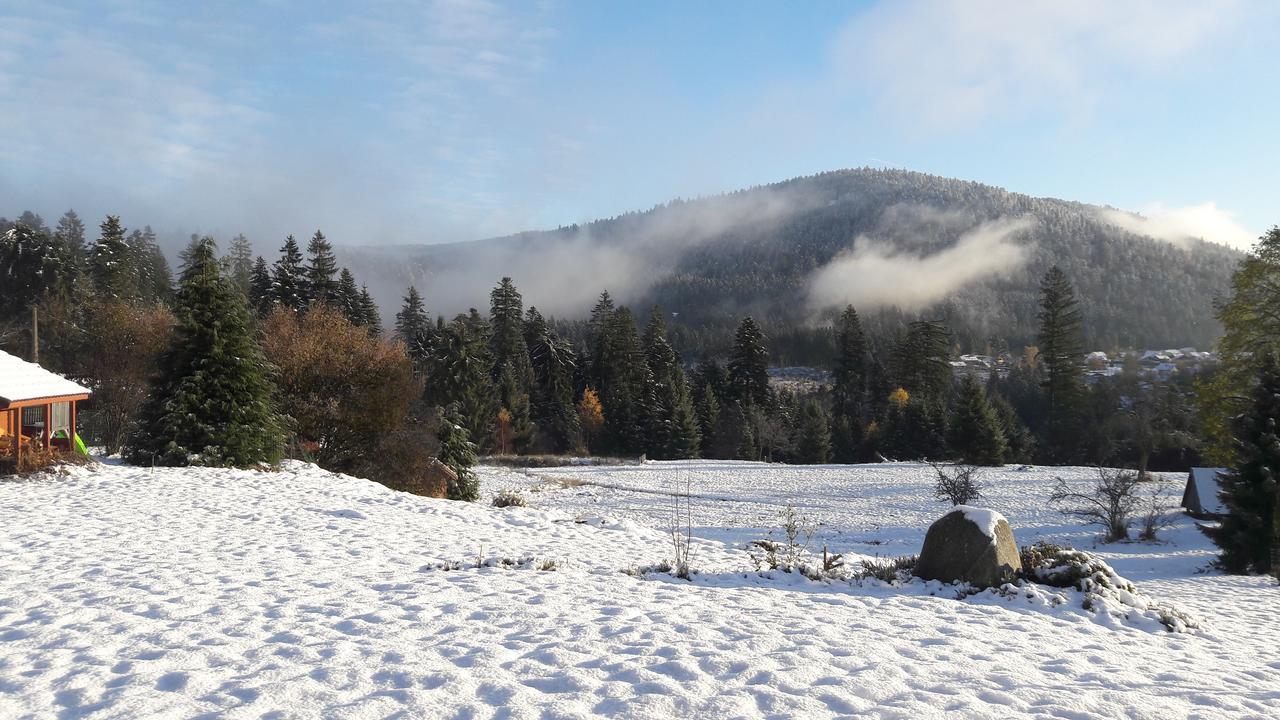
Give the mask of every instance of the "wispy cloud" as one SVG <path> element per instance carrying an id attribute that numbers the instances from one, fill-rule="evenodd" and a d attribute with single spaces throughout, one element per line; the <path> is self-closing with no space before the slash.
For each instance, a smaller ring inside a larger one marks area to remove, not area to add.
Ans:
<path id="1" fill-rule="evenodd" d="M 1160 203 L 1154 203 L 1144 208 L 1140 214 L 1110 208 L 1101 210 L 1100 214 L 1105 221 L 1134 233 L 1185 246 L 1188 240 L 1198 239 L 1225 245 L 1243 251 L 1249 250 L 1257 240 L 1257 233 L 1250 232 L 1238 223 L 1233 213 L 1220 208 L 1213 202 L 1181 207 L 1170 207 Z"/>
<path id="2" fill-rule="evenodd" d="M 1118 74 L 1158 74 L 1239 23 L 1244 16 L 1239 0 L 1206 3 L 1195 0 L 1074 0 L 1066 3 L 1053 0 L 903 0 L 876 4 L 853 18 L 840 32 L 831 52 L 836 83 L 872 91 L 883 109 L 923 130 L 942 130 L 1007 116 L 1043 112 L 1069 116 L 1092 112 L 1099 88 L 1109 85 Z"/>
<path id="3" fill-rule="evenodd" d="M 979 224 L 961 234 L 954 244 L 930 254 L 903 252 L 896 244 L 861 236 L 855 240 L 853 246 L 816 271 L 809 280 L 808 305 L 814 311 L 851 304 L 859 308 L 894 306 L 909 310 L 920 309 L 938 301 L 975 280 L 1018 270 L 1028 259 L 1031 246 L 1022 241 L 1022 236 L 1035 225 L 1031 218 L 1002 218 Z M 955 222 L 957 216 L 941 218 L 945 222 Z"/>

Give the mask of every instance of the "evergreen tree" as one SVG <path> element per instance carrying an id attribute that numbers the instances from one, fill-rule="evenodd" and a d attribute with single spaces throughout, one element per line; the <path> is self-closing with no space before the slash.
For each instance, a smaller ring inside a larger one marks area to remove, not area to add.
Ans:
<path id="1" fill-rule="evenodd" d="M 589 377 L 589 384 L 598 390 L 602 389 L 605 374 L 603 365 L 604 361 L 603 355 L 605 350 L 606 331 L 615 309 L 613 301 L 608 291 L 604 291 L 591 311 L 588 326 L 588 350 L 591 359 Z"/>
<path id="2" fill-rule="evenodd" d="M 360 324 L 369 329 L 370 333 L 375 337 L 381 335 L 381 320 L 378 308 L 368 291 L 367 286 L 362 285 L 359 299 L 360 315 L 361 319 Z"/>
<path id="3" fill-rule="evenodd" d="M 85 226 L 74 210 L 70 208 L 60 219 L 57 225 L 54 237 L 68 252 L 75 263 L 81 264 L 85 261 L 87 253 L 86 249 Z"/>
<path id="4" fill-rule="evenodd" d="M 1031 461 L 1034 445 L 1034 439 L 1026 425 L 1022 422 L 1014 408 L 1002 395 L 992 395 L 989 399 L 999 421 L 1001 430 L 1004 437 L 1007 449 L 1005 458 L 1006 462 L 1024 463 Z"/>
<path id="5" fill-rule="evenodd" d="M 714 435 L 719 422 L 720 404 L 716 394 L 710 383 L 707 383 L 695 398 L 695 407 L 698 426 L 698 432 L 702 442 L 702 450 L 704 455 L 711 451 L 708 447 L 712 444 Z"/>
<path id="6" fill-rule="evenodd" d="M 700 434 L 678 355 L 667 340 L 665 322 L 659 309 L 655 306 L 642 339 L 642 344 L 648 373 L 649 391 L 644 395 L 649 404 L 649 447 L 647 454 L 656 459 L 681 459 L 696 456 Z"/>
<path id="7" fill-rule="evenodd" d="M 36 231 L 19 222 L 11 229 L 0 234 L 0 277 L 5 278 L 4 292 L 0 292 L 0 320 L 15 318 L 24 323 L 30 307 L 45 297 L 57 297 L 65 300 L 71 296 L 78 273 L 67 249 L 45 233 Z"/>
<path id="8" fill-rule="evenodd" d="M 833 375 L 832 399 L 833 405 L 831 431 L 834 458 L 840 462 L 854 462 L 857 458 L 863 435 L 862 431 L 867 389 L 867 347 L 865 335 L 858 315 L 851 305 L 843 311 L 836 328 L 836 353 Z"/>
<path id="9" fill-rule="evenodd" d="M 949 446 L 965 464 L 991 466 L 1003 465 L 1007 450 L 1006 439 L 997 415 L 988 401 L 984 389 L 971 376 L 966 376 L 961 382 L 949 429 Z"/>
<path id="10" fill-rule="evenodd" d="M 138 298 L 149 303 L 166 304 L 171 300 L 173 279 L 169 264 L 158 244 L 156 236 L 148 224 L 142 231 L 136 230 L 130 234 L 126 242 L 130 252 L 129 264 L 133 274 L 131 283 Z"/>
<path id="11" fill-rule="evenodd" d="M 250 307 L 260 315 L 265 315 L 273 304 L 272 279 L 265 260 L 262 256 L 258 256 L 253 266 L 251 276 L 249 294 Z"/>
<path id="12" fill-rule="evenodd" d="M 735 340 L 728 368 L 728 380 L 729 392 L 735 400 L 747 406 L 765 406 L 769 403 L 768 353 L 765 347 L 765 338 L 754 320 L 748 316 L 741 321 L 735 334 Z"/>
<path id="13" fill-rule="evenodd" d="M 490 362 L 486 329 L 482 318 L 478 325 L 465 316 L 460 316 L 452 322 L 432 332 L 425 356 L 421 362 L 425 378 L 424 397 L 427 404 L 455 408 L 470 437 L 481 438 L 488 437 L 491 421 L 496 413 L 493 388 L 490 376 Z"/>
<path id="14" fill-rule="evenodd" d="M 359 290 L 357 289 L 353 275 L 346 267 L 341 270 L 335 297 L 335 303 L 344 316 L 354 325 L 364 325 L 363 309 Z"/>
<path id="15" fill-rule="evenodd" d="M 600 397 L 604 410 L 606 429 L 611 447 L 616 452 L 637 455 L 647 452 L 650 390 L 647 366 L 632 313 L 623 306 L 611 313 L 603 332 L 600 357 L 601 372 Z"/>
<path id="16" fill-rule="evenodd" d="M 1042 445 L 1049 459 L 1060 462 L 1079 457 L 1079 450 L 1076 446 L 1080 406 L 1084 390 L 1082 382 L 1084 365 L 1083 358 L 1082 320 L 1073 289 L 1065 274 L 1055 266 L 1046 273 L 1041 286 L 1040 332 L 1038 337 L 1039 361 L 1043 368 L 1046 405 L 1046 419 L 1041 432 Z"/>
<path id="17" fill-rule="evenodd" d="M 221 274 L 214 241 L 207 237 L 194 250 L 183 272 L 175 308 L 178 322 L 172 343 L 159 360 L 160 371 L 151 384 L 149 396 L 140 413 L 138 429 L 123 450 L 130 463 L 144 465 L 182 465 L 243 466 L 279 460 L 283 447 L 283 432 L 272 402 L 273 390 L 266 361 L 251 334 L 250 319 L 240 295 Z"/>
<path id="18" fill-rule="evenodd" d="M 950 335 L 947 329 L 940 321 L 912 321 L 893 349 L 893 369 L 897 386 L 906 389 L 917 401 L 945 402 L 952 386 L 952 371 L 950 365 Z"/>
<path id="19" fill-rule="evenodd" d="M 517 452 L 525 452 L 533 434 L 530 399 L 533 391 L 534 379 L 528 346 L 524 338 L 522 297 L 509 277 L 504 277 L 490 294 L 491 303 L 489 320 L 491 357 L 493 362 L 492 377 L 497 387 L 499 407 L 509 410 L 514 435 L 513 440 Z"/>
<path id="20" fill-rule="evenodd" d="M 1217 464 L 1233 465 L 1238 462 L 1236 445 L 1230 420 L 1244 410 L 1252 387 L 1259 377 L 1260 361 L 1267 351 L 1280 354 L 1280 314 L 1275 311 L 1280 305 L 1280 225 L 1270 229 L 1240 263 L 1232 277 L 1230 298 L 1217 307 L 1217 318 L 1222 324 L 1223 332 L 1217 346 L 1220 367 L 1208 378 L 1197 380 L 1196 399 L 1202 431 L 1207 440 L 1206 457 Z"/>
<path id="21" fill-rule="evenodd" d="M 577 448 L 581 433 L 577 409 L 574 403 L 574 377 L 577 361 L 570 346 L 552 333 L 544 318 L 534 307 L 530 307 L 526 314 L 523 328 L 526 342 L 535 377 L 532 414 L 544 446 L 552 452 L 564 454 Z"/>
<path id="22" fill-rule="evenodd" d="M 415 347 L 426 334 L 430 326 L 430 320 L 426 312 L 424 304 L 420 295 L 414 286 L 410 286 L 406 295 L 403 299 L 402 309 L 396 314 L 395 330 L 394 337 L 404 343 L 411 349 Z"/>
<path id="23" fill-rule="evenodd" d="M 134 270 L 131 260 L 131 253 L 125 239 L 125 232 L 118 216 L 108 215 L 100 227 L 102 233 L 90 252 L 90 276 L 93 282 L 95 293 L 103 299 L 129 299 L 136 294 L 133 286 Z"/>
<path id="24" fill-rule="evenodd" d="M 307 302 L 307 284 L 306 271 L 303 266 L 301 250 L 293 236 L 289 235 L 281 249 L 281 257 L 272 266 L 272 300 L 283 307 L 296 311 L 306 310 Z"/>
<path id="25" fill-rule="evenodd" d="M 479 480 L 471 469 L 476 461 L 475 445 L 469 440 L 468 432 L 461 422 L 455 409 L 451 408 L 442 414 L 437 435 L 439 447 L 437 459 L 452 470 L 458 481 L 446 489 L 449 500 L 474 501 L 479 498 Z"/>
<path id="26" fill-rule="evenodd" d="M 254 275 L 254 258 L 252 246 L 242 232 L 231 240 L 226 259 L 229 278 L 237 289 L 248 298 L 251 294 Z"/>
<path id="27" fill-rule="evenodd" d="M 824 464 L 830 460 L 831 444 L 829 421 L 826 413 L 817 402 L 810 400 L 804 403 L 800 415 L 795 442 L 797 461 L 807 464 Z"/>
<path id="28" fill-rule="evenodd" d="M 337 302 L 339 285 L 337 277 L 338 269 L 332 246 L 320 230 L 317 230 L 309 242 L 307 250 L 308 262 L 305 271 L 305 296 L 309 302 L 324 302 L 330 304 Z"/>
<path id="29" fill-rule="evenodd" d="M 1219 498 L 1228 512 L 1218 526 L 1200 526 L 1221 550 L 1220 563 L 1229 572 L 1272 573 L 1280 577 L 1280 426 L 1280 371 L 1274 354 L 1266 353 L 1260 361 L 1261 369 L 1253 392 L 1251 408 L 1234 419 L 1234 430 L 1239 449 L 1237 455 L 1239 462 L 1232 470 L 1221 477 Z"/>
<path id="30" fill-rule="evenodd" d="M 735 401 L 728 401 L 720 408 L 717 424 L 712 434 L 712 438 L 707 456 L 719 459 L 758 459 L 759 455 L 753 430 L 747 414 L 741 404 Z"/>

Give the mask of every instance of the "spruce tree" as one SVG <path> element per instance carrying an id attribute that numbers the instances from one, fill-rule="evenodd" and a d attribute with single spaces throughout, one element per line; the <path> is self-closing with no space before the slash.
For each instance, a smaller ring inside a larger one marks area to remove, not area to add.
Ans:
<path id="1" fill-rule="evenodd" d="M 524 334 L 535 377 L 532 414 L 540 437 L 551 452 L 566 453 L 576 449 L 581 434 L 577 410 L 574 403 L 574 378 L 577 362 L 571 347 L 552 332 L 542 315 L 533 306 L 525 313 Z"/>
<path id="2" fill-rule="evenodd" d="M 617 452 L 638 455 L 648 450 L 648 430 L 651 395 L 648 369 L 633 316 L 627 308 L 623 307 L 612 312 L 604 329 L 600 355 L 601 373 L 600 399 L 604 409 L 606 429 L 612 449 Z"/>
<path id="3" fill-rule="evenodd" d="M 229 273 L 229 278 L 233 284 L 245 297 L 249 297 L 252 291 L 252 284 L 254 276 L 254 257 L 251 244 L 242 232 L 232 239 L 229 246 L 226 261 Z"/>
<path id="4" fill-rule="evenodd" d="M 1034 438 L 1013 407 L 1002 395 L 990 395 L 990 402 L 995 412 L 1005 439 L 1007 450 L 1005 458 L 1006 462 L 1023 463 L 1031 461 L 1034 445 Z"/>
<path id="5" fill-rule="evenodd" d="M 302 262 L 302 253 L 294 237 L 289 235 L 281 249 L 281 256 L 272 266 L 272 300 L 284 307 L 296 311 L 306 310 L 307 302 L 306 272 Z"/>
<path id="6" fill-rule="evenodd" d="M 135 273 L 130 250 L 125 239 L 125 232 L 118 216 L 108 215 L 100 227 L 101 233 L 90 254 L 90 274 L 96 294 L 101 298 L 121 300 L 131 298 L 135 296 L 134 277 Z"/>
<path id="7" fill-rule="evenodd" d="M 380 335 L 382 331 L 380 314 L 377 306 L 368 291 L 367 286 L 363 285 L 362 286 L 359 298 L 359 303 L 361 320 L 360 324 L 368 329 L 371 334 L 376 337 Z"/>
<path id="8" fill-rule="evenodd" d="M 252 268 L 249 293 L 249 305 L 259 316 L 267 314 L 274 301 L 272 290 L 272 280 L 265 260 L 262 256 L 258 256 Z"/>
<path id="9" fill-rule="evenodd" d="M 491 420 L 496 413 L 493 384 L 490 378 L 490 364 L 487 338 L 483 321 L 478 325 L 474 324 L 465 316 L 460 316 L 452 322 L 432 332 L 428 349 L 422 362 L 425 379 L 424 399 L 429 405 L 454 407 L 471 438 L 488 438 Z"/>
<path id="10" fill-rule="evenodd" d="M 656 459 L 682 459 L 696 456 L 700 434 L 679 358 L 667 339 L 665 321 L 660 310 L 654 307 L 642 339 L 650 390 L 645 396 L 651 403 L 649 410 L 649 448 L 647 454 Z"/>
<path id="11" fill-rule="evenodd" d="M 422 298 L 414 286 L 410 286 L 403 300 L 402 309 L 396 314 L 395 329 L 394 337 L 412 348 L 419 343 L 428 330 L 430 323 Z"/>
<path id="12" fill-rule="evenodd" d="M 764 335 L 752 318 L 748 316 L 741 321 L 735 334 L 735 339 L 728 367 L 728 381 L 729 391 L 733 399 L 746 406 L 766 406 L 769 400 L 768 359 Z"/>
<path id="13" fill-rule="evenodd" d="M 894 379 L 897 386 L 906 389 L 917 401 L 946 402 L 952 385 L 952 372 L 950 364 L 950 333 L 940 321 L 912 321 L 894 346 L 893 355 Z"/>
<path id="14" fill-rule="evenodd" d="M 712 385 L 708 382 L 697 395 L 694 400 L 699 435 L 702 445 L 702 454 L 708 456 L 715 432 L 718 426 L 720 411 L 720 404 Z"/>
<path id="15" fill-rule="evenodd" d="M 333 305 L 338 299 L 338 267 L 332 246 L 321 231 L 317 230 L 309 242 L 307 249 L 308 262 L 305 271 L 306 282 L 305 293 L 308 302 L 324 302 Z"/>
<path id="16" fill-rule="evenodd" d="M 603 291 L 589 317 L 587 345 L 590 355 L 589 384 L 602 392 L 604 379 L 603 354 L 605 349 L 606 333 L 610 320 L 616 308 L 608 291 Z"/>
<path id="17" fill-rule="evenodd" d="M 961 382 L 950 424 L 948 440 L 951 450 L 966 464 L 990 466 L 998 466 L 1004 463 L 1007 450 L 1006 440 L 999 419 L 987 399 L 984 388 L 967 375 Z"/>
<path id="18" fill-rule="evenodd" d="M 364 325 L 363 310 L 359 291 L 356 286 L 353 274 L 346 268 L 342 267 L 335 296 L 335 303 L 344 316 L 354 325 Z"/>
<path id="19" fill-rule="evenodd" d="M 456 409 L 451 408 L 444 412 L 440 420 L 437 436 L 439 447 L 437 459 L 452 470 L 458 481 L 447 488 L 448 499 L 474 502 L 479 496 L 479 480 L 471 469 L 476 461 L 476 450 L 458 416 Z"/>
<path id="20" fill-rule="evenodd" d="M 807 464 L 824 464 L 830 460 L 831 442 L 829 422 L 826 412 L 816 401 L 808 400 L 802 407 L 796 433 L 795 442 L 797 461 Z"/>
<path id="21" fill-rule="evenodd" d="M 1266 353 L 1260 363 L 1261 367 L 1249 409 L 1235 418 L 1233 428 L 1238 448 L 1239 463 L 1221 477 L 1219 498 L 1227 512 L 1219 526 L 1200 526 L 1220 549 L 1219 563 L 1229 572 L 1273 573 L 1280 579 L 1280 426 L 1280 371 L 1274 354 Z"/>
<path id="22" fill-rule="evenodd" d="M 1083 356 L 1082 319 L 1071 283 L 1058 267 L 1054 266 L 1046 273 L 1041 286 L 1040 328 L 1038 337 L 1039 361 L 1044 369 L 1044 385 L 1046 404 L 1046 419 L 1041 431 L 1042 445 L 1051 461 L 1062 462 L 1079 457 L 1080 449 L 1076 447 L 1079 416 L 1084 389 L 1082 381 L 1084 367 Z"/>
<path id="23" fill-rule="evenodd" d="M 70 252 L 46 233 L 36 231 L 20 222 L 11 229 L 0 234 L 0 277 L 5 278 L 4 292 L 0 292 L 0 320 L 16 319 L 21 323 L 27 322 L 28 309 L 47 295 L 69 299 L 77 276 L 75 265 L 70 262 Z"/>
<path id="24" fill-rule="evenodd" d="M 200 465 L 240 467 L 280 460 L 284 438 L 273 402 L 269 368 L 252 334 L 249 315 L 239 294 L 221 273 L 213 239 L 205 238 L 194 248 L 187 265 L 183 270 L 175 310 L 178 322 L 171 345 L 159 358 L 159 372 L 151 383 L 148 397 L 139 415 L 138 428 L 123 451 L 129 462 L 141 465 Z"/>
<path id="25" fill-rule="evenodd" d="M 511 415 L 515 447 L 518 452 L 525 452 L 533 431 L 530 399 L 533 392 L 534 378 L 523 326 L 523 302 L 522 297 L 509 277 L 504 277 L 492 291 L 489 322 L 491 357 L 493 362 L 492 377 L 497 387 L 500 408 L 506 408 Z"/>
<path id="26" fill-rule="evenodd" d="M 865 335 L 858 315 L 852 306 L 848 306 L 842 314 L 836 328 L 836 353 L 833 375 L 832 399 L 833 407 L 831 429 L 834 458 L 839 462 L 855 462 L 863 437 L 862 431 L 867 389 L 867 347 Z"/>
<path id="27" fill-rule="evenodd" d="M 85 226 L 73 209 L 69 209 L 59 220 L 54 235 L 55 239 L 69 252 L 70 256 L 77 264 L 81 264 L 85 261 L 87 253 L 86 249 Z"/>

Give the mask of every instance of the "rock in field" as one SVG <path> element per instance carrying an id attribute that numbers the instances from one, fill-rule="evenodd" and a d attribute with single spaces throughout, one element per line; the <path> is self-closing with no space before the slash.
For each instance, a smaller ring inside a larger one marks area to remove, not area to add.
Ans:
<path id="1" fill-rule="evenodd" d="M 947 582 L 965 581 L 976 587 L 995 587 L 1012 580 L 1021 566 L 1019 554 L 1010 526 L 1003 516 L 993 511 L 961 505 L 957 506 L 930 526 L 913 573 L 923 579 Z"/>

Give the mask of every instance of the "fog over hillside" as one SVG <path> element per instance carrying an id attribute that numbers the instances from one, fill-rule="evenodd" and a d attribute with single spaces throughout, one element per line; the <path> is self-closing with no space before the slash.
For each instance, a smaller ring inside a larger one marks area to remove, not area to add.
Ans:
<path id="1" fill-rule="evenodd" d="M 511 276 L 529 303 L 566 321 L 584 317 L 601 290 L 642 311 L 655 303 L 673 315 L 675 333 L 695 333 L 715 348 L 741 314 L 755 314 L 777 340 L 807 334 L 848 302 L 881 324 L 908 316 L 943 317 L 956 329 L 962 344 L 1033 342 L 1039 277 L 1053 264 L 1061 266 L 1078 285 L 1092 345 L 1209 345 L 1218 332 L 1211 301 L 1224 290 L 1240 253 L 1222 243 L 1240 244 L 1236 236 L 1195 237 L 1213 227 L 1166 218 L 1155 221 L 1111 208 L 1023 195 L 982 184 L 905 171 L 859 169 L 831 172 L 698 200 L 677 200 L 648 210 L 584 224 L 475 242 L 435 245 L 341 248 L 342 260 L 371 285 L 389 315 L 408 284 L 417 285 L 432 312 L 448 315 L 486 306 L 488 291 L 501 276 Z"/>

